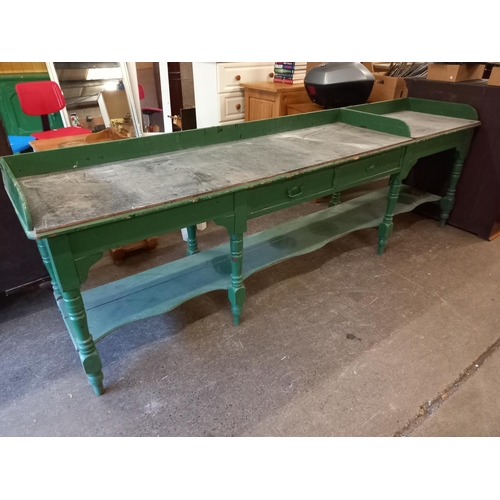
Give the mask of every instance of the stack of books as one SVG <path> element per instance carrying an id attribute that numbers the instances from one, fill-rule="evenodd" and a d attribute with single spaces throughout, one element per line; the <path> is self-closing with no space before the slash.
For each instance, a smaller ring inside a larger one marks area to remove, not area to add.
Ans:
<path id="1" fill-rule="evenodd" d="M 274 68 L 274 82 L 292 84 L 303 83 L 306 73 L 307 62 L 276 62 Z"/>

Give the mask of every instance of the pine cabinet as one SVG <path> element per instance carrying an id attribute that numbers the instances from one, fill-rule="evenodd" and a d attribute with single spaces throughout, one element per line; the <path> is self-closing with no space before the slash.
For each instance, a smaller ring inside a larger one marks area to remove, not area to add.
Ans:
<path id="1" fill-rule="evenodd" d="M 250 121 L 273 118 L 298 113 L 297 106 L 302 105 L 303 112 L 311 111 L 315 111 L 321 108 L 311 102 L 303 84 L 289 84 L 270 82 L 253 82 L 241 84 L 245 92 L 244 107 L 245 111 L 244 116 L 245 121 Z"/>

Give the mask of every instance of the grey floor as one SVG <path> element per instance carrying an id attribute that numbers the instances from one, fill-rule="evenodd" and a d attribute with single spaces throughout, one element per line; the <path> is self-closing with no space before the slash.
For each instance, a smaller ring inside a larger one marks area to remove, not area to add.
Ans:
<path id="1" fill-rule="evenodd" d="M 377 230 L 361 230 L 329 244 L 317 251 L 262 270 L 246 280 L 247 296 L 241 325 L 234 328 L 225 291 L 217 291 L 191 300 L 171 312 L 120 328 L 98 344 L 104 367 L 106 393 L 100 397 L 94 397 L 49 289 L 43 288 L 7 298 L 0 306 L 0 436 L 496 436 L 500 435 L 500 401 L 497 396 L 500 379 L 500 312 L 500 239 L 489 242 L 450 226 L 440 229 L 435 221 L 413 213 L 396 216 L 395 231 L 383 256 L 376 256 Z M 160 236 L 160 244 L 154 252 L 136 254 L 116 266 L 107 254 L 90 272 L 87 288 L 184 256 L 185 244 L 178 233 Z M 249 232 L 255 232 L 276 223 L 324 208 L 326 203 L 308 203 L 252 221 Z M 224 229 L 211 224 L 198 236 L 201 250 L 227 240 Z"/>

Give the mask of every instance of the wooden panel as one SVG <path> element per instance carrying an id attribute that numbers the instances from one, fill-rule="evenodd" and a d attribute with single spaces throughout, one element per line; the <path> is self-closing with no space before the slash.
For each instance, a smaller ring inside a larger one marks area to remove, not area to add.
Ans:
<path id="1" fill-rule="evenodd" d="M 12 63 L 8 62 L 0 62 L 0 73 L 12 73 L 13 71 L 12 67 Z M 22 64 L 21 67 L 22 69 Z"/>
<path id="2" fill-rule="evenodd" d="M 252 121 L 272 118 L 277 116 L 274 112 L 275 104 L 275 100 L 267 100 L 257 97 L 249 96 L 248 100 L 246 104 L 248 106 L 248 110 L 246 114 L 246 121 Z"/>
<path id="3" fill-rule="evenodd" d="M 272 81 L 272 77 L 268 76 L 274 71 L 274 63 L 248 63 L 217 63 L 218 85 L 218 93 L 236 92 L 241 90 L 240 84 L 256 81 Z"/>
<path id="4" fill-rule="evenodd" d="M 36 72 L 47 72 L 47 68 L 45 63 L 43 62 L 34 62 L 33 65 L 33 71 Z"/>
<path id="5" fill-rule="evenodd" d="M 47 73 L 47 68 L 45 62 L 0 62 L 0 74 L 30 73 Z"/>
<path id="6" fill-rule="evenodd" d="M 31 62 L 22 62 L 23 71 L 26 72 L 34 72 L 33 65 L 33 63 Z"/>

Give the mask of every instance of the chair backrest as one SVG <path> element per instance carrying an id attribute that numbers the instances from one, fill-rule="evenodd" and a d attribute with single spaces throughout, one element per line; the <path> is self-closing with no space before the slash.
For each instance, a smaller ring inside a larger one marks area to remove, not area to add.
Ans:
<path id="1" fill-rule="evenodd" d="M 47 115 L 61 110 L 66 106 L 66 102 L 59 86 L 54 81 L 36 81 L 34 82 L 25 82 L 16 84 L 15 87 L 23 112 L 28 115 L 39 116 Z"/>

